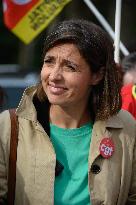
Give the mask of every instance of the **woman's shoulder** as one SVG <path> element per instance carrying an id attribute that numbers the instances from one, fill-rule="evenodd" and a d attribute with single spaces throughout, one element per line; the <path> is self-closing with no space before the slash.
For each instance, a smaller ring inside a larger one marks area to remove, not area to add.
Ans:
<path id="1" fill-rule="evenodd" d="M 136 121 L 132 115 L 128 112 L 124 110 L 121 110 L 118 112 L 119 113 L 109 118 L 106 122 L 106 127 L 109 128 L 118 129 L 116 130 L 121 129 L 123 133 L 125 133 L 129 136 L 131 136 L 135 138 L 136 136 Z"/>
<path id="2" fill-rule="evenodd" d="M 136 120 L 135 119 L 130 112 L 127 111 L 122 109 L 123 110 L 120 110 L 119 114 L 118 112 L 118 117 L 119 117 L 121 121 L 129 126 L 129 125 L 134 126 L 136 126 Z"/>
<path id="3" fill-rule="evenodd" d="M 120 111 L 117 115 L 118 118 L 122 124 L 122 127 L 125 132 L 129 134 L 129 136 L 134 136 L 136 139 L 136 120 L 134 118 L 128 111 L 124 110 L 120 110 Z"/>

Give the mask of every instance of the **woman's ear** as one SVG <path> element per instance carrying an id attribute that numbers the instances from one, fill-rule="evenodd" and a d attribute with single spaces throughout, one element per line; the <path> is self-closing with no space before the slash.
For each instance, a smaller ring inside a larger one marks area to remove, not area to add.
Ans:
<path id="1" fill-rule="evenodd" d="M 91 85 L 95 85 L 99 84 L 99 82 L 103 79 L 104 73 L 104 67 L 100 67 L 102 68 L 96 73 L 92 73 L 92 76 Z"/>

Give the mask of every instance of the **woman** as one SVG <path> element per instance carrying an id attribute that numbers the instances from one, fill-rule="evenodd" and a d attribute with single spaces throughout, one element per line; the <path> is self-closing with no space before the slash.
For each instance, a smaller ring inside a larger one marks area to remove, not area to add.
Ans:
<path id="1" fill-rule="evenodd" d="M 114 61 L 114 49 L 112 43 L 106 33 L 98 26 L 90 22 L 83 20 L 69 20 L 63 22 L 56 26 L 46 39 L 44 46 L 44 60 L 41 72 L 41 84 L 35 87 L 28 88 L 25 92 L 19 105 L 16 111 L 19 122 L 19 137 L 17 155 L 16 189 L 15 204 L 20 205 L 54 205 L 101 205 L 132 205 L 136 204 L 136 181 L 135 168 L 136 164 L 135 157 L 135 141 L 136 129 L 135 122 L 128 113 L 124 111 L 120 111 L 121 106 L 119 74 L 118 70 Z M 1 142 L 0 153 L 0 180 L 2 181 L 0 189 L 0 197 L 3 204 L 6 197 L 7 189 L 7 174 L 10 132 L 10 125 L 9 112 L 5 111 L 0 118 L 0 138 Z"/>

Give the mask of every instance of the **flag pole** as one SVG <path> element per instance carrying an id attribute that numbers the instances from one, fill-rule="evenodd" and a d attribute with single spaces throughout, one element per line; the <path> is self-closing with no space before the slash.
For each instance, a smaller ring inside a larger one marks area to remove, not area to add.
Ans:
<path id="1" fill-rule="evenodd" d="M 114 56 L 115 62 L 119 63 L 120 59 L 120 48 L 119 50 L 120 42 L 120 37 L 121 21 L 121 11 L 122 1 L 120 0 L 116 0 L 116 6 L 115 21 L 115 41 L 114 39 L 115 51 Z"/>
<path id="2" fill-rule="evenodd" d="M 114 41 L 115 37 L 115 34 L 111 27 L 104 17 L 103 16 L 94 5 L 90 0 L 83 0 L 84 2 L 89 8 L 99 21 L 103 26 L 105 29 L 109 34 L 112 38 Z M 129 52 L 122 42 L 120 42 L 120 48 L 122 52 L 125 56 L 129 54 Z"/>

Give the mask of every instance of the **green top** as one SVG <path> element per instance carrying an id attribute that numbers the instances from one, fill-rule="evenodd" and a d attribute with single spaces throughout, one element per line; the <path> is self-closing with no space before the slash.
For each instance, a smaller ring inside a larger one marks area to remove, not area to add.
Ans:
<path id="1" fill-rule="evenodd" d="M 58 160 L 63 164 L 64 168 L 61 174 L 55 178 L 54 199 L 54 205 L 90 205 L 90 198 L 88 186 L 88 159 L 90 143 L 92 130 L 92 125 L 93 124 L 89 123 L 79 128 L 73 129 L 66 129 L 58 127 L 54 125 L 50 124 L 51 136 L 51 140 L 53 144 L 56 154 Z"/>

